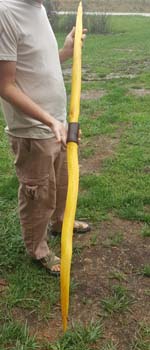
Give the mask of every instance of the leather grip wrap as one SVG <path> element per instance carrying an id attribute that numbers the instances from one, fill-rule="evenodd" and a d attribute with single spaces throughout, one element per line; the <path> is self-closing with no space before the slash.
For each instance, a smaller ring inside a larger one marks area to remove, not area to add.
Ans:
<path id="1" fill-rule="evenodd" d="M 79 123 L 77 122 L 72 122 L 68 124 L 68 132 L 67 139 L 67 143 L 70 142 L 74 142 L 78 144 L 79 142 L 78 143 L 79 133 Z"/>

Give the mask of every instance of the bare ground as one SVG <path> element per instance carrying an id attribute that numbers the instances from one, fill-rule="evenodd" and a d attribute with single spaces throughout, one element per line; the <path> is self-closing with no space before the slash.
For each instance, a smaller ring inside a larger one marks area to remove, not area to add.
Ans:
<path id="1" fill-rule="evenodd" d="M 150 90 L 149 89 L 145 89 L 144 88 L 140 89 L 130 89 L 130 93 L 138 97 L 143 97 L 147 95 L 150 95 Z"/>
<path id="2" fill-rule="evenodd" d="M 149 297 L 147 293 L 149 286 L 149 281 L 148 277 L 144 277 L 141 272 L 142 267 L 149 262 L 149 239 L 143 239 L 140 234 L 142 227 L 141 223 L 124 220 L 112 216 L 111 220 L 103 222 L 93 226 L 90 234 L 84 235 L 76 235 L 74 239 L 74 246 L 82 248 L 80 255 L 74 253 L 72 268 L 72 277 L 76 286 L 75 291 L 72 293 L 70 303 L 70 315 L 69 324 L 82 321 L 85 325 L 93 319 L 94 321 L 102 319 L 104 327 L 104 339 L 99 342 L 100 347 L 104 341 L 111 339 L 114 343 L 118 345 L 118 349 L 125 350 L 129 350 L 129 344 L 131 344 L 140 322 L 150 322 L 150 310 Z M 47 339 L 50 342 L 55 340 L 62 332 L 60 305 L 59 302 L 53 310 L 49 323 L 37 322 L 32 315 L 30 320 L 29 313 L 23 314 L 21 318 L 27 318 L 29 322 L 31 333 L 36 335 L 39 340 Z M 112 288 L 116 284 L 120 284 L 126 288 L 132 301 L 131 305 L 126 312 L 115 313 L 110 315 L 104 312 L 101 302 L 104 298 L 111 296 Z M 114 236 L 118 232 L 122 233 L 123 237 L 123 241 L 117 246 L 108 246 L 104 244 L 110 236 Z M 111 277 L 114 270 L 122 273 L 124 277 L 120 283 L 116 278 Z M 96 243 L 92 245 L 92 240 L 93 234 L 96 238 Z"/>
<path id="3" fill-rule="evenodd" d="M 88 162 L 86 158 L 82 157 L 82 161 L 80 163 L 80 171 L 81 175 L 95 173 L 99 173 L 103 165 L 103 161 L 107 158 L 111 158 L 114 156 L 115 152 L 120 140 L 121 135 L 122 135 L 124 130 L 126 127 L 125 123 L 124 125 L 120 126 L 118 126 L 118 128 L 116 132 L 113 137 L 113 138 L 106 136 L 102 135 L 93 137 L 92 140 L 85 142 L 84 140 L 83 145 L 81 140 L 80 149 L 82 155 L 82 150 L 84 150 L 85 146 L 92 146 L 94 150 L 94 156 L 93 154 L 88 158 Z M 96 116 L 92 116 L 96 118 L 98 117 Z"/>

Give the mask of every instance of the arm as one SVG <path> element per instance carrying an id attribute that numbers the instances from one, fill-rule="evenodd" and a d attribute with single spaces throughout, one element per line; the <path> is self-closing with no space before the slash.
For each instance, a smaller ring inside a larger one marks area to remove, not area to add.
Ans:
<path id="1" fill-rule="evenodd" d="M 0 61 L 0 96 L 5 100 L 19 109 L 24 113 L 30 117 L 39 121 L 51 128 L 58 142 L 62 142 L 65 147 L 66 144 L 66 130 L 62 123 L 58 121 L 52 116 L 45 111 L 33 101 L 18 88 L 15 85 L 16 66 L 16 62 Z"/>
<path id="2" fill-rule="evenodd" d="M 59 52 L 60 62 L 62 63 L 69 59 L 73 57 L 74 42 L 75 32 L 75 27 L 73 27 L 72 31 L 68 34 L 65 40 L 63 48 L 59 50 Z M 86 37 L 87 29 L 83 29 L 82 41 L 84 41 Z"/>

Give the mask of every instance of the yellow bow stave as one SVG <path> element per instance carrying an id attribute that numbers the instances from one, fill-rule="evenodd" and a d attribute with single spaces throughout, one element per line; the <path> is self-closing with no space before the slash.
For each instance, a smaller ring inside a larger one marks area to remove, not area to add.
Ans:
<path id="1" fill-rule="evenodd" d="M 78 144 L 75 142 L 69 141 L 67 145 L 67 151 L 68 173 L 68 190 L 62 230 L 61 245 L 61 304 L 62 314 L 63 328 L 65 332 L 67 328 L 67 324 L 69 305 L 70 276 L 71 263 L 72 255 L 72 246 L 73 230 L 78 196 L 79 176 L 78 151 Z M 82 19 L 82 2 L 80 2 L 78 9 L 76 23 L 75 37 L 74 44 L 73 64 L 72 73 L 72 87 L 70 109 L 69 120 L 69 124 L 74 123 L 78 123 L 78 120 L 80 112 L 81 81 L 81 76 L 82 66 L 81 62 L 82 50 L 82 34 L 83 30 Z"/>

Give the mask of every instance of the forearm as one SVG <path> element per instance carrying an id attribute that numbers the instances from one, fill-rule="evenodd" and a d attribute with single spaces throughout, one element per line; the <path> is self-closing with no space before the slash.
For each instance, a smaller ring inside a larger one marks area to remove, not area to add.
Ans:
<path id="1" fill-rule="evenodd" d="M 59 54 L 60 62 L 62 63 L 66 61 L 71 58 L 72 58 L 72 49 L 71 51 L 67 50 L 66 50 L 62 48 L 62 49 L 59 50 Z"/>
<path id="2" fill-rule="evenodd" d="M 1 97 L 11 104 L 13 105 L 26 115 L 34 119 L 38 120 L 51 128 L 54 118 L 50 115 L 34 102 L 18 88 L 13 84 L 10 83 L 4 88 L 0 91 Z"/>

